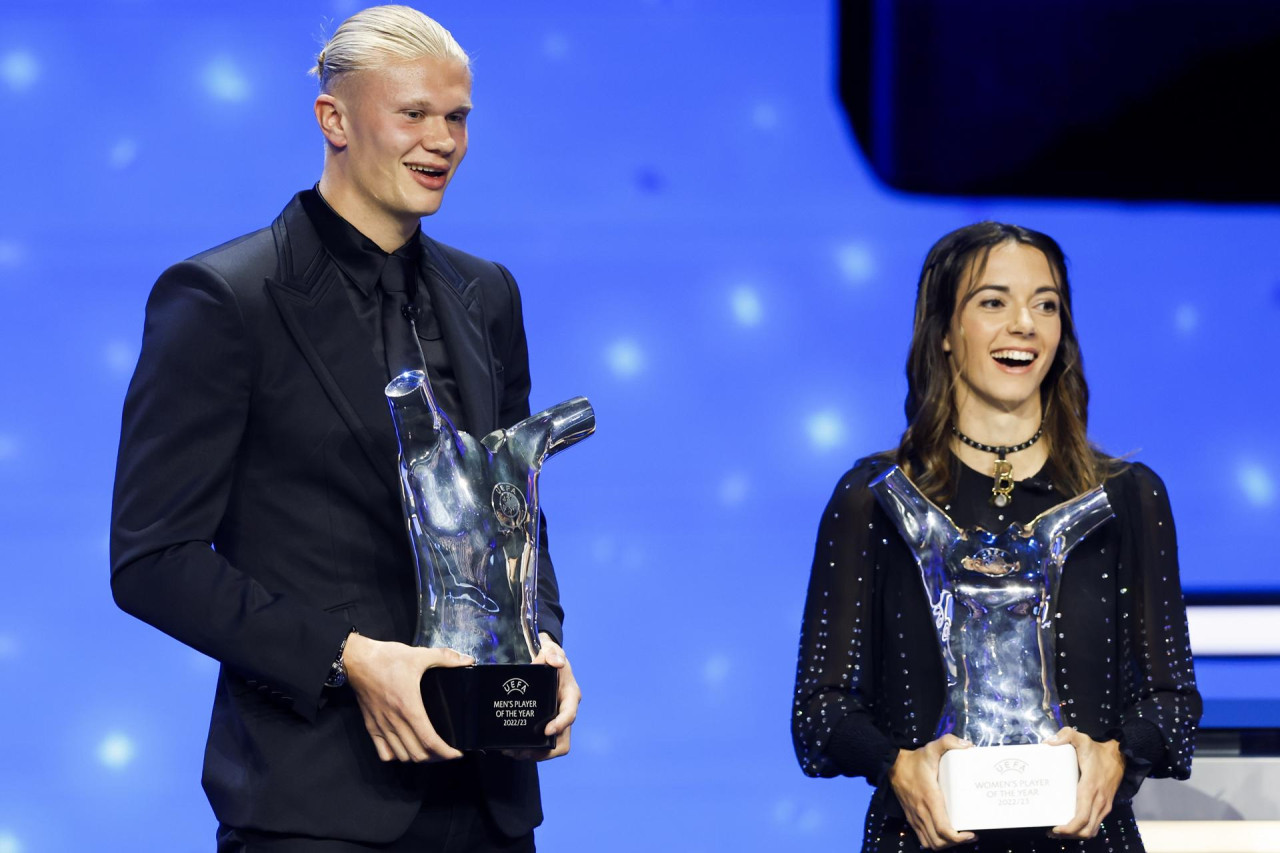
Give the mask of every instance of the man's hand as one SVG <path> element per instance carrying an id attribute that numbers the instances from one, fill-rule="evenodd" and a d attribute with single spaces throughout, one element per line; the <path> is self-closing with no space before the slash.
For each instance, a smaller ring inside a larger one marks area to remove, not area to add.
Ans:
<path id="1" fill-rule="evenodd" d="M 938 782 L 939 764 L 943 754 L 952 749 L 968 748 L 971 744 L 952 734 L 948 734 L 916 750 L 900 750 L 889 774 L 889 781 L 921 846 L 933 851 L 976 840 L 977 836 L 971 832 L 957 832 L 951 825 Z"/>
<path id="2" fill-rule="evenodd" d="M 412 647 L 400 643 L 377 641 L 353 632 L 349 637 L 343 655 L 349 684 L 355 692 L 366 726 L 381 760 L 424 762 L 459 758 L 463 754 L 440 738 L 428 718 L 422 702 L 420 681 L 426 670 L 436 666 L 458 667 L 471 665 L 475 660 L 450 649 Z"/>
<path id="3" fill-rule="evenodd" d="M 542 755 L 539 759 L 546 759 L 558 757 L 569 752 L 571 727 L 575 721 L 582 694 L 567 658 L 562 648 L 545 633 L 540 633 L 541 650 L 533 662 L 549 664 L 558 670 L 558 714 L 546 727 L 545 734 L 549 736 L 556 736 L 556 743 L 552 750 Z"/>
<path id="4" fill-rule="evenodd" d="M 505 750 L 504 754 L 514 758 L 542 761 L 569 753 L 571 727 L 574 722 L 582 695 L 563 649 L 546 633 L 540 633 L 541 650 L 532 663 L 550 665 L 558 669 L 558 712 L 556 717 L 547 724 L 544 733 L 549 736 L 556 736 L 555 746 L 549 750 Z"/>
<path id="5" fill-rule="evenodd" d="M 1051 828 L 1050 837 L 1088 839 L 1097 835 L 1102 821 L 1111 810 L 1116 792 L 1123 777 L 1126 762 L 1116 740 L 1098 742 L 1083 733 L 1069 727 L 1062 729 L 1045 743 L 1052 745 L 1069 744 L 1075 746 L 1080 773 L 1077 789 L 1076 813 L 1069 823 Z"/>

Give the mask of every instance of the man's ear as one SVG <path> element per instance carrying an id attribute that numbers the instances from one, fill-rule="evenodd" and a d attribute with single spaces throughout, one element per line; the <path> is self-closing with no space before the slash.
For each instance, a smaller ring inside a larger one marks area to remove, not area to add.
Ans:
<path id="1" fill-rule="evenodd" d="M 314 105 L 315 117 L 320 128 L 328 143 L 335 148 L 341 149 L 347 146 L 346 126 L 344 108 L 342 104 L 330 93 L 322 93 L 316 97 Z"/>

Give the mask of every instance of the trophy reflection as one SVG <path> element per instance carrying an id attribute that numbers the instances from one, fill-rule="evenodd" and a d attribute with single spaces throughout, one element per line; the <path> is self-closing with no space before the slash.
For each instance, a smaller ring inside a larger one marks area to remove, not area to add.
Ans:
<path id="1" fill-rule="evenodd" d="M 934 737 L 952 733 L 974 744 L 974 748 L 947 751 L 942 758 L 939 780 L 954 828 L 964 830 L 1062 825 L 1074 816 L 1078 769 L 1073 746 L 1043 744 L 1063 727 L 1055 677 L 1056 637 L 1052 622 L 1064 563 L 1071 549 L 1114 514 L 1102 485 L 1044 512 L 1026 525 L 1013 524 L 998 534 L 979 528 L 962 530 L 915 486 L 896 465 L 871 482 L 871 489 L 911 550 L 921 572 L 946 673 L 946 699 Z"/>
<path id="2" fill-rule="evenodd" d="M 402 503 L 416 564 L 418 616 L 414 645 L 451 649 L 475 657 L 476 667 L 428 669 L 423 682 L 423 698 L 430 718 L 444 740 L 459 749 L 544 748 L 553 744 L 542 732 L 556 712 L 557 671 L 550 666 L 531 663 L 540 650 L 537 605 L 540 516 L 538 486 L 542 465 L 549 457 L 591 435 L 595 428 L 594 412 L 586 398 L 577 397 L 478 439 L 455 428 L 437 404 L 423 370 L 400 373 L 385 389 L 399 443 Z"/>

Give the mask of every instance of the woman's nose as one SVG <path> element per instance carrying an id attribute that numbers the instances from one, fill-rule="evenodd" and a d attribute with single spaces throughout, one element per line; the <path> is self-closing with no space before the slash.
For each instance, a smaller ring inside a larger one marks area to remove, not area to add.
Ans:
<path id="1" fill-rule="evenodd" d="M 1022 334 L 1034 334 L 1035 330 L 1035 325 L 1029 306 L 1022 306 L 1014 309 L 1009 325 L 1009 331 L 1013 333 Z"/>

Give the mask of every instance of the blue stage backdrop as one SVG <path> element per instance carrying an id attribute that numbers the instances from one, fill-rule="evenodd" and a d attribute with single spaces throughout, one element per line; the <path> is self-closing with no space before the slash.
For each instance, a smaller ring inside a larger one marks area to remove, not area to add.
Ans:
<path id="1" fill-rule="evenodd" d="M 1274 208 L 945 201 L 895 196 L 875 184 L 852 145 L 834 94 L 834 4 L 693 0 L 441 3 L 428 7 L 475 57 L 471 151 L 439 214 L 424 223 L 432 236 L 509 265 L 523 287 L 534 372 L 533 409 L 586 393 L 598 409 L 599 434 L 547 465 L 543 491 L 567 610 L 566 644 L 586 694 L 570 757 L 544 765 L 544 850 L 774 850 L 858 839 L 868 788 L 861 780 L 806 780 L 793 759 L 787 728 L 799 621 L 818 516 L 838 476 L 859 456 L 893 444 L 899 432 L 914 281 L 925 250 L 941 233 L 983 217 L 1018 222 L 1056 235 L 1069 254 L 1093 403 L 1092 434 L 1104 448 L 1146 461 L 1165 477 L 1174 502 L 1188 587 L 1275 588 L 1270 538 L 1280 526 L 1276 331 L 1280 326 L 1280 213 Z M 322 35 L 359 7 L 353 2 L 6 1 L 0 11 L 0 305 L 0 581 L 8 607 L 0 631 L 0 853 L 212 850 L 214 820 L 199 788 L 199 769 L 217 664 L 115 610 L 108 590 L 107 521 L 122 398 L 138 352 L 145 296 L 165 265 L 269 222 L 291 195 L 318 178 L 323 148 L 310 111 L 315 84 L 305 75 Z M 1236 681 L 1205 685 L 1239 697 L 1279 689 Z"/>

